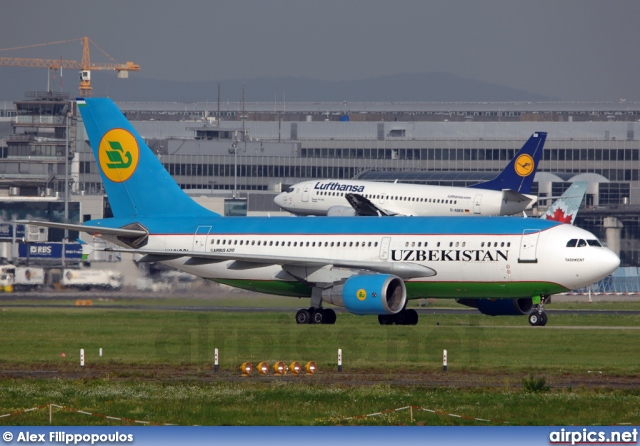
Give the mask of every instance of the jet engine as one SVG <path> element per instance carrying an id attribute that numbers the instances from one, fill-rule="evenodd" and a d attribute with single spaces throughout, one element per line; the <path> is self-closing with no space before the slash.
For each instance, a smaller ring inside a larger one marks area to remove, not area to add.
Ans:
<path id="1" fill-rule="evenodd" d="M 394 275 L 382 274 L 367 274 L 349 277 L 342 285 L 334 286 L 323 291 L 322 297 L 324 301 L 345 308 L 352 313 L 361 315 L 368 314 L 396 314 L 404 308 L 407 298 L 406 288 L 402 279 Z"/>
<path id="2" fill-rule="evenodd" d="M 520 299 L 457 299 L 456 301 L 460 304 L 478 309 L 483 314 L 494 316 L 505 315 L 525 315 L 530 313 L 533 309 L 533 303 L 531 298 L 522 298 Z"/>

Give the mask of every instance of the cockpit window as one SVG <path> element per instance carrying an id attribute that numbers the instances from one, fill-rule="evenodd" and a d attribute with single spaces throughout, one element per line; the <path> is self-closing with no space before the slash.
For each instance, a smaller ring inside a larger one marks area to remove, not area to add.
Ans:
<path id="1" fill-rule="evenodd" d="M 290 187 L 288 188 L 287 188 L 285 192 L 288 193 L 292 193 L 294 191 L 294 187 Z"/>
<path id="2" fill-rule="evenodd" d="M 587 246 L 587 244 L 585 240 L 581 239 L 577 241 L 579 242 L 578 243 L 577 246 L 579 247 L 583 247 Z"/>
<path id="3" fill-rule="evenodd" d="M 589 246 L 602 247 L 602 244 L 598 241 L 600 240 L 594 239 L 588 239 L 587 242 Z"/>
<path id="4" fill-rule="evenodd" d="M 567 243 L 566 247 L 575 247 L 577 242 L 577 239 L 572 239 Z"/>

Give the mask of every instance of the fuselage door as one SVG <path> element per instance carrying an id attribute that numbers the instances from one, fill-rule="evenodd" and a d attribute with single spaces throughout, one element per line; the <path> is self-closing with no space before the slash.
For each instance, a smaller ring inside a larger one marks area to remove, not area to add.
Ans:
<path id="1" fill-rule="evenodd" d="M 207 238 L 212 227 L 210 226 L 198 226 L 195 233 L 194 237 L 192 250 L 196 252 L 202 252 L 206 251 L 206 246 Z"/>
<path id="2" fill-rule="evenodd" d="M 473 203 L 474 214 L 481 214 L 481 206 L 482 194 L 478 194 L 476 195 L 475 195 Z"/>
<path id="3" fill-rule="evenodd" d="M 382 240 L 380 250 L 380 259 L 383 260 L 388 260 L 389 256 L 389 251 L 391 238 L 389 237 L 384 237 Z"/>
<path id="4" fill-rule="evenodd" d="M 536 254 L 538 237 L 539 239 L 540 230 L 525 229 L 522 236 L 518 261 L 520 263 L 537 263 L 537 256 Z"/>
<path id="5" fill-rule="evenodd" d="M 308 202 L 309 198 L 309 190 L 310 186 L 308 184 L 304 186 L 302 194 L 302 201 L 304 202 Z"/>

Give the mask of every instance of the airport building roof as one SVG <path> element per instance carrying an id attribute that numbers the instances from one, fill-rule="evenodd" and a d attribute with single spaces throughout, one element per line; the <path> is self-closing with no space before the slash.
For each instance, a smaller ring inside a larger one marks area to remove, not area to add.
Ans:
<path id="1" fill-rule="evenodd" d="M 293 102 L 289 103 L 277 102 L 245 102 L 244 107 L 245 112 L 331 114 L 387 112 L 392 113 L 453 113 L 490 111 L 501 112 L 509 112 L 542 113 L 546 112 L 599 113 L 622 113 L 627 112 L 640 114 L 640 102 L 634 102 L 621 100 L 617 102 L 347 102 Z M 117 102 L 122 111 L 164 111 L 176 113 L 185 113 L 207 111 L 213 116 L 217 111 L 218 105 L 217 101 L 192 103 L 182 102 Z M 241 113 L 243 109 L 242 103 L 238 101 L 220 101 L 220 112 L 228 112 Z"/>

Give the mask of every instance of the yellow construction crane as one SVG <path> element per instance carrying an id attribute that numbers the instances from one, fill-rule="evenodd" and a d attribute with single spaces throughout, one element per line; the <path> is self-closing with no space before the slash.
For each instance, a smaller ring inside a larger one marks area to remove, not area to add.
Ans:
<path id="1" fill-rule="evenodd" d="M 12 66 L 33 67 L 48 68 L 51 70 L 57 70 L 62 68 L 75 69 L 80 69 L 80 77 L 79 92 L 81 97 L 90 97 L 92 89 L 90 81 L 92 70 L 117 70 L 119 78 L 128 78 L 128 71 L 139 71 L 141 66 L 129 61 L 123 64 L 113 63 L 96 63 L 92 64 L 90 61 L 89 40 L 86 36 L 80 39 L 74 39 L 27 46 L 14 48 L 1 49 L 0 51 L 12 50 L 26 48 L 62 43 L 80 40 L 83 42 L 83 50 L 82 61 L 80 62 L 74 60 L 21 58 L 0 57 L 0 66 Z M 102 52 L 113 61 L 114 59 L 98 47 L 95 43 L 91 41 Z"/>

